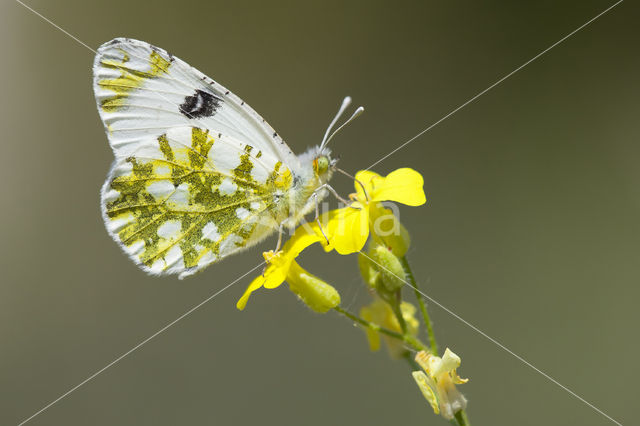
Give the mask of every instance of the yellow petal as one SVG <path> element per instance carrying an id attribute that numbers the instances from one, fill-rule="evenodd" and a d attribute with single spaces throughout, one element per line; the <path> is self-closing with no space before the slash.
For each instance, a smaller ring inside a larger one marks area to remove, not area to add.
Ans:
<path id="1" fill-rule="evenodd" d="M 264 277 L 263 286 L 268 289 L 272 289 L 276 288 L 282 284 L 285 280 L 292 260 L 285 260 L 285 262 L 277 265 L 270 264 L 264 272 Z"/>
<path id="2" fill-rule="evenodd" d="M 263 252 L 263 256 L 267 264 L 261 275 L 262 279 L 262 286 L 269 288 L 274 288 L 280 285 L 285 279 L 288 268 L 288 260 L 282 251 L 275 253 L 272 250 L 267 252 Z"/>
<path id="3" fill-rule="evenodd" d="M 415 356 L 415 361 L 429 376 L 433 377 L 431 365 L 434 362 L 439 362 L 440 358 L 426 351 L 419 351 Z"/>
<path id="4" fill-rule="evenodd" d="M 286 242 L 282 250 L 286 255 L 292 259 L 296 257 L 307 247 L 317 242 L 321 242 L 325 239 L 317 230 L 317 224 L 315 222 L 311 224 L 305 223 L 298 227 L 291 238 Z"/>
<path id="5" fill-rule="evenodd" d="M 327 216 L 327 220 L 322 220 L 324 233 L 327 235 L 331 247 L 335 249 L 339 254 L 344 255 L 360 251 L 364 246 L 367 240 L 369 234 L 368 221 L 368 210 L 366 206 L 356 202 L 350 206 L 340 209 L 330 211 Z"/>
<path id="6" fill-rule="evenodd" d="M 354 176 L 356 180 L 354 183 L 358 201 L 365 202 L 371 199 L 373 193 L 376 188 L 383 183 L 384 178 L 378 174 L 374 172 L 368 170 L 360 171 Z"/>
<path id="7" fill-rule="evenodd" d="M 393 201 L 412 206 L 418 206 L 426 203 L 426 197 L 423 189 L 424 181 L 422 175 L 413 169 L 407 168 L 402 168 L 394 171 L 385 177 L 383 182 L 373 190 L 370 201 Z"/>
<path id="8" fill-rule="evenodd" d="M 412 374 L 415 381 L 422 393 L 424 397 L 429 403 L 437 416 L 440 412 L 438 401 L 437 394 L 429 383 L 433 384 L 433 382 L 424 372 L 420 371 L 413 371 Z"/>
<path id="9" fill-rule="evenodd" d="M 442 374 L 448 373 L 455 370 L 461 363 L 461 359 L 454 353 L 447 347 L 442 357 L 437 364 L 434 364 L 432 374 L 434 377 L 438 377 Z"/>
<path id="10" fill-rule="evenodd" d="M 304 226 L 300 226 L 295 232 L 293 236 L 284 244 L 283 248 L 280 252 L 273 254 L 274 253 L 265 254 L 265 259 L 269 263 L 264 273 L 265 280 L 264 287 L 270 289 L 280 286 L 286 279 L 293 261 L 305 248 L 317 242 L 321 239 L 311 228 Z"/>
<path id="11" fill-rule="evenodd" d="M 456 370 L 452 370 L 451 375 L 453 383 L 458 384 L 464 384 L 468 382 L 469 381 L 468 377 L 467 379 L 463 379 L 457 374 Z"/>
<path id="12" fill-rule="evenodd" d="M 407 330 L 408 334 L 415 336 L 418 334 L 419 325 L 420 323 L 415 315 L 417 310 L 415 306 L 409 302 L 403 301 L 400 306 L 403 317 L 407 326 Z"/>
<path id="13" fill-rule="evenodd" d="M 252 292 L 262 287 L 265 280 L 264 276 L 258 276 L 252 281 L 242 296 L 238 301 L 236 305 L 237 309 L 242 310 L 244 309 L 250 296 Z"/>
<path id="14" fill-rule="evenodd" d="M 370 351 L 375 352 L 380 349 L 380 337 L 379 333 L 366 327 L 362 327 L 365 331 L 369 345 Z M 371 307 L 365 307 L 367 306 L 361 308 L 360 312 L 360 316 L 365 320 L 370 322 L 374 322 L 376 316 Z"/>

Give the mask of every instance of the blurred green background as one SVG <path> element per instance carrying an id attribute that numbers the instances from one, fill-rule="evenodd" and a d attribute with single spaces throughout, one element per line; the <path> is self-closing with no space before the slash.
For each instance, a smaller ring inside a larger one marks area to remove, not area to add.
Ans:
<path id="1" fill-rule="evenodd" d="M 638 8 L 628 0 L 374 168 L 382 174 L 406 165 L 424 174 L 428 205 L 400 210 L 414 241 L 409 257 L 423 288 L 431 296 L 624 424 L 637 423 L 638 337 L 640 168 Z M 343 96 L 350 94 L 367 112 L 331 143 L 350 172 L 366 167 L 608 7 L 613 1 L 269 2 L 166 1 L 146 2 L 111 0 L 107 2 L 30 0 L 26 3 L 94 48 L 116 36 L 137 38 L 165 48 L 233 90 L 260 112 L 297 153 L 318 142 Z M 7 0 L 0 7 L 2 153 L 0 159 L 2 190 L 0 260 L 0 424 L 17 424 L 258 263 L 273 239 L 185 281 L 147 277 L 124 256 L 102 227 L 98 193 L 113 157 L 95 107 L 91 85 L 92 53 L 17 3 Z M 255 294 L 244 313 L 234 307 L 249 281 L 247 277 L 31 421 L 35 425 L 144 425 L 217 424 L 222 425 L 447 424 L 433 414 L 415 386 L 405 364 L 390 361 L 385 352 L 369 353 L 363 333 L 335 314 L 313 314 L 284 287 Z M 604 425 L 612 423 L 444 311 L 430 303 L 439 342 L 462 356 L 461 375 L 472 380 L 461 388 L 469 400 L 469 414 L 473 425 Z M 354 259 L 310 250 L 300 262 L 339 288 L 344 304 L 355 311 L 368 300 Z M 352 190 L 349 180 L 337 175 L 334 186 L 344 195 Z"/>

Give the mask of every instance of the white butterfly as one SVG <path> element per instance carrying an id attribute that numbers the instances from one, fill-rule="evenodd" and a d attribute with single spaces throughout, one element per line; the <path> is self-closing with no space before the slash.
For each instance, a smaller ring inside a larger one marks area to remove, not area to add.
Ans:
<path id="1" fill-rule="evenodd" d="M 359 107 L 347 122 L 329 136 L 330 131 L 351 101 L 347 96 L 320 144 L 296 157 L 282 139 L 256 112 L 230 91 L 179 59 L 150 44 L 130 39 L 117 38 L 98 48 L 94 64 L 94 89 L 98 108 L 116 159 L 101 192 L 102 211 L 107 230 L 134 262 L 147 272 L 154 274 L 177 274 L 183 278 L 225 257 L 257 243 L 276 230 L 294 226 L 332 189 L 327 183 L 337 168 L 326 145 L 334 134 L 364 110 Z"/>

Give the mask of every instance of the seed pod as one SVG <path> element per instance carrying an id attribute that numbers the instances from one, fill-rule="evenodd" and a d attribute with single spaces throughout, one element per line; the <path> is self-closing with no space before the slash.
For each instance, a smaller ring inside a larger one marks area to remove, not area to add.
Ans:
<path id="1" fill-rule="evenodd" d="M 286 279 L 289 285 L 289 289 L 299 297 L 299 299 L 316 312 L 323 313 L 339 305 L 341 300 L 338 291 L 332 286 L 315 276 L 311 274 L 298 265 L 297 262 L 293 261 Z"/>

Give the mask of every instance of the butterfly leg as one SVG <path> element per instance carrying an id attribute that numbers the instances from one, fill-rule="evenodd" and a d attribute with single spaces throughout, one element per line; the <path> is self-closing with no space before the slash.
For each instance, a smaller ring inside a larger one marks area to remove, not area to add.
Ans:
<path id="1" fill-rule="evenodd" d="M 323 189 L 327 189 L 330 192 L 341 202 L 347 206 L 350 207 L 359 209 L 359 207 L 354 207 L 353 204 L 356 200 L 353 198 L 349 201 L 340 196 L 335 189 L 328 184 L 324 183 L 326 184 L 321 185 L 316 191 L 317 192 Z"/>
<path id="2" fill-rule="evenodd" d="M 275 250 L 273 251 L 274 255 L 276 252 L 277 254 L 280 249 L 282 242 L 282 236 L 284 232 L 284 222 L 279 225 L 278 241 Z M 265 273 L 266 272 L 269 261 L 265 262 L 267 263 L 263 268 L 262 273 L 263 278 Z"/>
<path id="3" fill-rule="evenodd" d="M 361 187 L 365 197 L 366 201 L 370 201 L 365 187 L 363 183 L 354 176 L 343 170 L 335 166 L 335 170 L 340 173 L 352 179 Z"/>
<path id="4" fill-rule="evenodd" d="M 280 249 L 282 242 L 282 238 L 284 231 L 284 222 L 279 225 L 278 239 L 276 247 L 274 251 L 274 253 L 278 253 L 278 252 Z"/>
<path id="5" fill-rule="evenodd" d="M 320 219 L 319 205 L 317 192 L 314 192 L 313 194 L 315 201 L 315 220 L 318 225 L 320 231 L 328 244 L 329 244 L 329 242 L 328 238 L 323 229 Z"/>
<path id="6" fill-rule="evenodd" d="M 324 189 L 328 190 L 331 194 L 335 196 L 339 201 L 346 205 L 352 204 L 350 202 L 339 195 L 335 189 L 331 186 L 326 183 L 322 185 L 314 192 L 314 196 L 318 192 Z M 317 194 L 316 197 L 317 199 Z"/>

